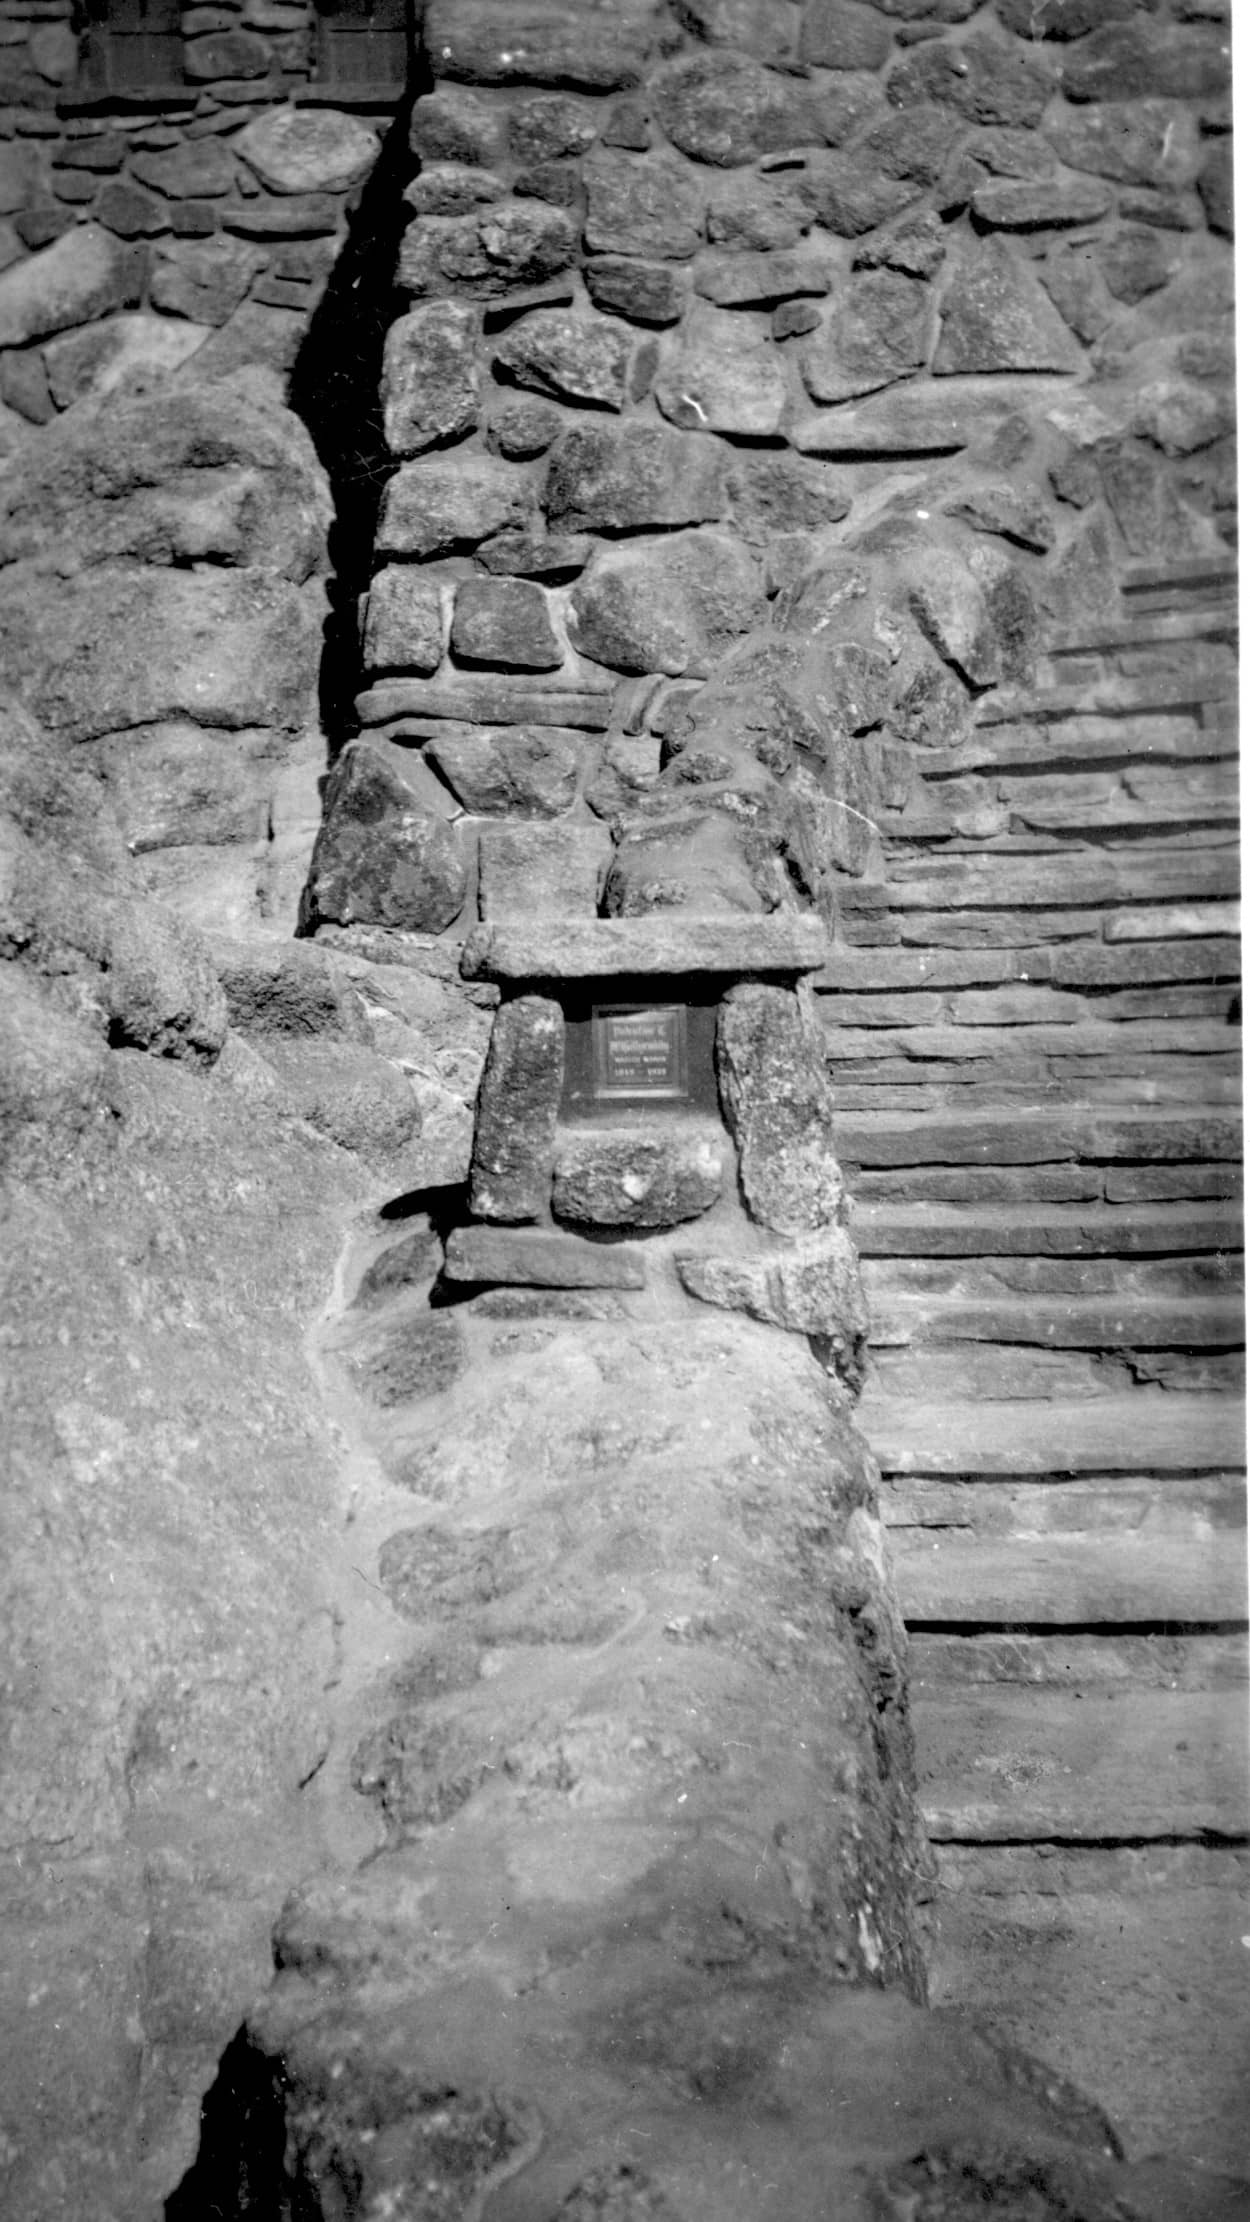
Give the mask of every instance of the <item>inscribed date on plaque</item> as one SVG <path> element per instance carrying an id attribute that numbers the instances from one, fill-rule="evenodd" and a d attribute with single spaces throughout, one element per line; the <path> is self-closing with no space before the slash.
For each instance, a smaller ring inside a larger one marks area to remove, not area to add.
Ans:
<path id="1" fill-rule="evenodd" d="M 596 1100 L 651 1098 L 684 1099 L 688 1094 L 687 1051 L 687 1013 L 685 1005 L 597 1006 L 592 1011 L 594 1094 Z"/>

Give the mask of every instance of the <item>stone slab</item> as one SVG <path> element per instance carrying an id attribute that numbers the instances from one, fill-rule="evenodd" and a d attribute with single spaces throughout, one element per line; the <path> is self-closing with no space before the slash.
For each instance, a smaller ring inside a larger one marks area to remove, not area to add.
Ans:
<path id="1" fill-rule="evenodd" d="M 990 1297 L 980 1301 L 940 1295 L 882 1294 L 869 1288 L 873 1343 L 878 1344 L 926 1342 L 1003 1341 L 1073 1349 L 1239 1347 L 1244 1337 L 1245 1311 L 1239 1302 L 1216 1298 L 1135 1296 L 1128 1300 L 1094 1296 Z"/>
<path id="2" fill-rule="evenodd" d="M 461 966 L 465 977 L 529 981 L 631 976 L 636 978 L 708 974 L 751 977 L 804 974 L 819 968 L 828 952 L 824 923 L 813 914 L 795 912 L 758 916 L 702 918 L 695 916 L 518 922 L 477 927 L 466 942 Z"/>
<path id="3" fill-rule="evenodd" d="M 955 1475 L 1153 1472 L 1178 1474 L 1236 1468 L 1244 1457 L 1246 1427 L 1232 1400 L 1145 1393 L 1128 1397 L 1100 1397 L 1075 1401 L 1012 1399 L 997 1403 L 904 1404 L 895 1398 L 865 1399 L 858 1418 L 885 1473 Z"/>
<path id="4" fill-rule="evenodd" d="M 606 682 L 604 686 L 537 687 L 518 685 L 506 677 L 445 683 L 405 679 L 382 680 L 356 697 L 355 712 L 364 727 L 391 726 L 406 720 L 448 720 L 471 726 L 561 726 L 596 732 L 607 730 L 615 682 Z"/>
<path id="5" fill-rule="evenodd" d="M 1194 1539 L 1174 1536 L 1093 1538 L 1087 1535 L 999 1539 L 892 1529 L 891 1557 L 902 1610 L 910 1625 L 1103 1627 L 1183 1624 L 1195 1628 L 1245 1622 L 1245 1540 L 1219 1534 Z"/>
<path id="6" fill-rule="evenodd" d="M 1122 1116 L 1096 1111 L 1047 1112 L 1035 1106 L 1019 1110 L 900 1113 L 861 1119 L 838 1116 L 834 1139 L 842 1162 L 880 1167 L 929 1164 L 1010 1164 L 1058 1162 L 1070 1159 L 1135 1159 L 1141 1161 L 1240 1159 L 1242 1144 L 1240 1123 L 1236 1116 L 1152 1109 L 1129 1112 Z"/>
<path id="7" fill-rule="evenodd" d="M 1040 1205 L 1029 1201 L 978 1208 L 924 1203 L 908 1205 L 856 1204 L 850 1226 L 861 1255 L 914 1255 L 979 1256 L 1013 1254 L 1087 1255 L 1112 1256 L 1214 1251 L 1240 1246 L 1241 1230 L 1237 1213 L 1222 1202 L 1092 1209 L 1087 1206 Z"/>
<path id="8" fill-rule="evenodd" d="M 560 1288 L 643 1288 L 645 1281 L 645 1263 L 640 1251 L 622 1243 L 597 1243 L 559 1232 L 472 1226 L 455 1229 L 447 1241 L 444 1272 L 449 1281 Z"/>

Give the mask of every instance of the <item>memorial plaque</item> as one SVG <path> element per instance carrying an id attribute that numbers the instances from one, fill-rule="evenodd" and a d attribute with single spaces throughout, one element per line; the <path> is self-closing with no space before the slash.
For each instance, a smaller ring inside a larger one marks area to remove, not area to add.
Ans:
<path id="1" fill-rule="evenodd" d="M 687 1010 L 682 1004 L 596 1006 L 592 1013 L 593 1053 L 593 1094 L 596 1101 L 654 1099 L 683 1100 L 688 1097 Z"/>

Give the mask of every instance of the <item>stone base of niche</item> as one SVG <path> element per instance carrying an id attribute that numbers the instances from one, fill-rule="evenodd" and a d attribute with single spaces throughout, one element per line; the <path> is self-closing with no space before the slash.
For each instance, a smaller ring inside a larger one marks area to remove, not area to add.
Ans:
<path id="1" fill-rule="evenodd" d="M 571 1235 L 539 1229 L 473 1225 L 456 1228 L 448 1238 L 443 1269 L 446 1280 L 457 1283 L 521 1286 L 562 1290 L 584 1288 L 642 1289 L 646 1280 L 641 1253 L 624 1243 L 598 1243 Z"/>
<path id="2" fill-rule="evenodd" d="M 828 934 L 820 917 L 798 911 L 696 918 L 685 913 L 624 919 L 543 918 L 477 926 L 468 935 L 460 962 L 465 979 L 553 983 L 627 977 L 639 979 L 704 974 L 738 977 L 795 976 L 819 970 L 828 958 Z"/>

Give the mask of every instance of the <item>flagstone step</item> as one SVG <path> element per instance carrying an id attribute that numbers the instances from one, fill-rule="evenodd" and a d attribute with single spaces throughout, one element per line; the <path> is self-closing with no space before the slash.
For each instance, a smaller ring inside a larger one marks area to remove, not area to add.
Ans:
<path id="1" fill-rule="evenodd" d="M 1124 1112 L 1066 1104 L 1061 1108 L 1035 1107 L 1018 1110 L 973 1108 L 934 1116 L 928 1111 L 892 1112 L 866 1118 L 838 1116 L 835 1125 L 835 1145 L 844 1166 L 892 1167 L 928 1164 L 1044 1164 L 1075 1160 L 1200 1161 L 1241 1159 L 1240 1119 L 1220 1112 L 1142 1108 Z"/>
<path id="2" fill-rule="evenodd" d="M 865 1397 L 857 1412 L 857 1421 L 885 1475 L 991 1475 L 1205 1473 L 1238 1469 L 1245 1457 L 1245 1417 L 1235 1399 L 1195 1396 L 1143 1389 L 1130 1394 L 1072 1401 L 1016 1399 L 970 1406 L 966 1402 L 915 1404 Z"/>
<path id="3" fill-rule="evenodd" d="M 1240 1213 L 1226 1201 L 1155 1206 L 1127 1204 L 1106 1209 L 1049 1202 L 1002 1204 L 980 1208 L 935 1202 L 898 1205 L 854 1201 L 849 1225 L 861 1257 L 980 1256 L 1016 1254 L 1107 1256 L 1191 1253 L 1241 1247 Z"/>

